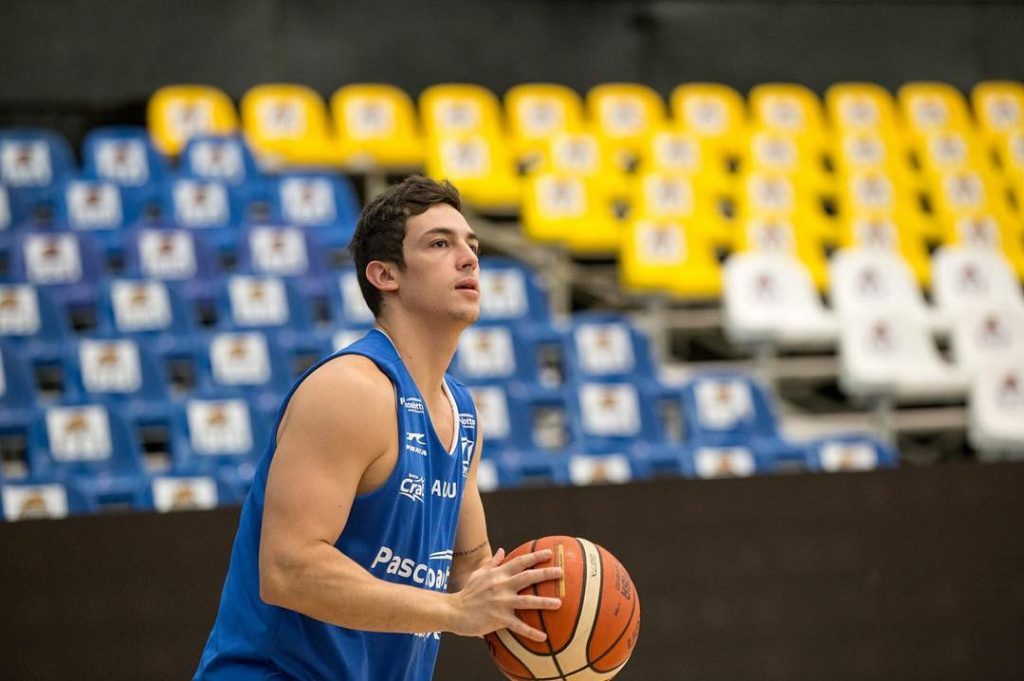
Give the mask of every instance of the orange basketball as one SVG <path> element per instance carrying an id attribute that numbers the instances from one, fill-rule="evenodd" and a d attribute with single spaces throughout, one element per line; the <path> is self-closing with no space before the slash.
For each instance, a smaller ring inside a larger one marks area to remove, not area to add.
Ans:
<path id="1" fill-rule="evenodd" d="M 627 571 L 611 553 L 586 539 L 563 536 L 550 536 L 523 544 L 507 555 L 506 561 L 526 553 L 544 549 L 552 550 L 552 559 L 534 567 L 562 566 L 564 573 L 563 579 L 539 583 L 520 593 L 562 598 L 561 608 L 553 611 L 528 610 L 516 612 L 522 620 L 547 634 L 547 641 L 540 642 L 524 639 L 505 629 L 488 634 L 485 639 L 491 654 L 499 668 L 508 678 L 517 681 L 533 680 L 552 681 L 595 681 L 615 678 L 630 658 L 639 634 L 640 610 L 638 595 Z"/>

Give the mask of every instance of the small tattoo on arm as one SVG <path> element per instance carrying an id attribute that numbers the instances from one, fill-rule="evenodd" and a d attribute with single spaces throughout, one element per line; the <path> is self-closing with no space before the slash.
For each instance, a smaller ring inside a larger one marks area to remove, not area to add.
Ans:
<path id="1" fill-rule="evenodd" d="M 479 551 L 485 547 L 489 542 L 485 541 L 470 549 L 463 551 L 457 551 L 453 552 L 453 557 L 464 557 L 470 555 Z"/>

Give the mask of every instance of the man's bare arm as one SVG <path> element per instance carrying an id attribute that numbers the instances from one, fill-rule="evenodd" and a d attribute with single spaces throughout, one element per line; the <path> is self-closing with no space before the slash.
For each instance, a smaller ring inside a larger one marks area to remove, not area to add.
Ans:
<path id="1" fill-rule="evenodd" d="M 473 575 L 474 587 L 452 595 L 379 580 L 334 547 L 346 523 L 361 481 L 392 470 L 383 464 L 397 432 L 393 389 L 388 379 L 366 358 L 347 356 L 329 362 L 306 378 L 292 397 L 268 477 L 259 558 L 261 596 L 266 602 L 344 627 L 370 631 L 399 632 L 449 631 L 465 635 L 480 635 L 506 626 L 533 640 L 544 640 L 544 634 L 514 617 L 514 609 L 550 609 L 557 606 L 557 599 L 518 595 L 518 591 L 534 583 L 558 577 L 557 568 L 530 569 L 547 558 L 538 552 L 499 567 L 500 555 Z"/>

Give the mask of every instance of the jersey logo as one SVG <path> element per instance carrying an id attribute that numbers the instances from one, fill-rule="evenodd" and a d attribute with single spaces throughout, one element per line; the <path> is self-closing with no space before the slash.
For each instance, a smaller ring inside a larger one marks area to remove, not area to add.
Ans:
<path id="1" fill-rule="evenodd" d="M 426 435 L 423 433 L 407 432 L 406 437 L 405 450 L 407 451 L 424 457 L 428 455 L 426 439 Z"/>
<path id="2" fill-rule="evenodd" d="M 424 494 L 424 477 L 410 473 L 400 484 L 399 494 L 415 502 L 422 502 Z"/>
<path id="3" fill-rule="evenodd" d="M 468 477 L 470 465 L 471 463 L 475 446 L 475 440 L 464 437 L 460 441 L 461 447 L 461 452 L 462 474 L 463 478 Z"/>

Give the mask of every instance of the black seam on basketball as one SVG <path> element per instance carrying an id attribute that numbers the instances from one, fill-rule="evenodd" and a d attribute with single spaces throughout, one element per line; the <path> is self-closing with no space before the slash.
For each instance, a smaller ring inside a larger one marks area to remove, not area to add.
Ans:
<path id="1" fill-rule="evenodd" d="M 546 637 L 545 644 L 554 663 L 559 675 L 558 677 L 533 677 L 539 681 L 559 681 L 564 678 L 562 671 L 551 645 L 550 640 L 550 635 Z M 513 631 L 509 631 L 513 638 L 529 652 L 533 652 L 520 636 Z M 538 610 L 542 630 L 546 635 L 548 634 L 546 625 L 543 615 L 544 611 Z M 539 540 L 534 540 L 529 548 L 531 553 L 537 550 L 537 545 Z M 539 596 L 537 585 L 530 586 L 534 595 Z M 513 654 L 513 658 L 520 659 Z M 526 663 L 520 660 L 527 667 Z"/>

